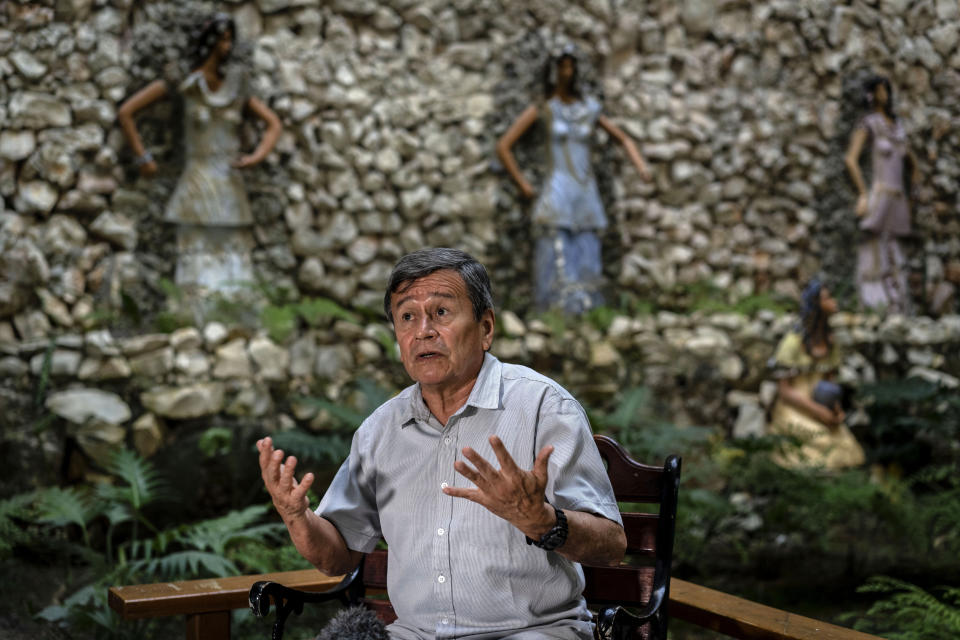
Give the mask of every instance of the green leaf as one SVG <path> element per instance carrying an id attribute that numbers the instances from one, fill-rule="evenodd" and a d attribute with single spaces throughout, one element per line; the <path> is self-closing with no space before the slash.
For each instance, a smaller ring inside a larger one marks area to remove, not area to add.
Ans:
<path id="1" fill-rule="evenodd" d="M 331 319 L 341 319 L 356 324 L 360 323 L 359 317 L 355 314 L 347 310 L 332 300 L 325 298 L 310 298 L 302 301 L 296 305 L 296 311 L 310 326 L 315 327 L 319 326 L 324 322 Z"/>
<path id="2" fill-rule="evenodd" d="M 261 321 L 263 325 L 267 330 L 272 340 L 279 343 L 284 342 L 289 336 L 293 334 L 297 326 L 297 314 L 295 309 L 291 306 L 275 306 L 271 305 L 264 308 L 261 314 Z"/>

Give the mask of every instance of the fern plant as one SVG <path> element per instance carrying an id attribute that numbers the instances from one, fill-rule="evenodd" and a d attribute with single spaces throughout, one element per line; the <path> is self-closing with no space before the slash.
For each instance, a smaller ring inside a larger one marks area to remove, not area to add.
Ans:
<path id="1" fill-rule="evenodd" d="M 938 599 L 935 595 L 913 584 L 890 577 L 876 576 L 859 588 L 857 592 L 883 594 L 888 596 L 873 604 L 864 617 L 855 623 L 856 630 L 882 634 L 891 640 L 937 640 L 960 637 L 960 587 L 937 587 L 942 597 Z"/>

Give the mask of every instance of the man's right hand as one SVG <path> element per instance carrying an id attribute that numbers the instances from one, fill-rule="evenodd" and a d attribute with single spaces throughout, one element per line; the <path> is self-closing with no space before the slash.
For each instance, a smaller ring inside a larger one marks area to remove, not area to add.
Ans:
<path id="1" fill-rule="evenodd" d="M 309 500 L 307 493 L 315 478 L 312 473 L 306 473 L 299 483 L 294 476 L 297 460 L 292 455 L 283 461 L 283 451 L 274 449 L 271 437 L 265 437 L 257 442 L 262 479 L 275 507 L 286 524 L 302 516 L 309 508 Z"/>

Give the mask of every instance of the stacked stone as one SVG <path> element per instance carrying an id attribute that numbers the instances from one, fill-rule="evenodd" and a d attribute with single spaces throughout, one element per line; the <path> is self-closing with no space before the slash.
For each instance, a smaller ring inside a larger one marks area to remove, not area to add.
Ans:
<path id="1" fill-rule="evenodd" d="M 30 394 L 42 378 L 49 381 L 45 409 L 67 421 L 80 447 L 98 461 L 129 438 L 143 455 L 152 455 L 183 422 L 198 418 L 232 421 L 255 418 L 263 429 L 327 428 L 330 418 L 304 398 L 321 394 L 336 402 L 346 402 L 347 383 L 358 378 L 370 378 L 386 388 L 398 389 L 409 383 L 387 338 L 390 329 L 384 324 L 359 325 L 341 320 L 305 333 L 288 345 L 279 345 L 266 336 L 212 322 L 200 330 L 188 327 L 169 333 L 117 338 L 105 329 L 61 336 L 52 344 L 45 341 L 0 344 L 0 374 L 12 389 Z M 651 388 L 656 411 L 677 425 L 721 426 L 738 435 L 762 433 L 766 406 L 772 401 L 776 388 L 767 364 L 783 334 L 797 324 L 796 316 L 761 312 L 752 317 L 729 313 L 658 314 L 638 317 L 616 316 L 605 329 L 586 323 L 554 328 L 537 319 L 525 322 L 508 310 L 500 315 L 500 331 L 492 351 L 503 359 L 527 365 L 562 381 L 588 406 L 607 409 L 620 391 L 641 385 Z M 881 379 L 920 377 L 951 389 L 960 386 L 960 316 L 946 316 L 938 320 L 839 314 L 833 319 L 835 338 L 846 353 L 839 380 L 854 387 Z M 17 417 L 3 415 L 0 424 Z"/>
<path id="2" fill-rule="evenodd" d="M 841 157 L 858 112 L 855 80 L 871 69 L 888 73 L 897 91 L 897 106 L 926 179 L 916 192 L 911 259 L 931 281 L 960 271 L 960 222 L 957 217 L 960 134 L 951 122 L 960 97 L 960 14 L 956 0 L 892 0 L 723 2 L 654 0 L 644 3 L 472 0 L 232 0 L 220 4 L 237 18 L 240 38 L 250 43 L 251 89 L 280 115 L 286 127 L 273 155 L 245 176 L 255 217 L 256 267 L 267 282 L 305 296 L 327 296 L 345 306 L 379 308 L 385 276 L 399 255 L 426 245 L 463 247 L 493 267 L 495 289 L 508 301 L 497 352 L 563 379 L 591 400 L 627 385 L 646 384 L 671 399 L 668 413 L 679 423 L 711 424 L 757 398 L 766 360 L 790 319 L 764 313 L 751 317 L 666 314 L 615 320 L 608 332 L 571 320 L 563 337 L 538 320 L 521 321 L 529 295 L 529 213 L 493 160 L 493 143 L 524 106 L 541 98 L 537 76 L 544 58 L 527 56 L 531 34 L 546 44 L 566 37 L 591 58 L 589 85 L 603 95 L 605 112 L 635 138 L 655 173 L 654 184 L 643 184 L 618 149 L 596 164 L 612 223 L 604 244 L 613 291 L 675 309 L 686 285 L 708 282 L 725 290 L 729 302 L 764 290 L 795 296 L 807 278 L 823 267 L 837 283 L 851 282 L 850 248 L 856 241 L 852 193 Z M 3 388 L 22 394 L 48 376 L 52 393 L 76 384 L 113 390 L 130 408 L 130 419 L 148 415 L 142 433 L 159 433 L 158 420 L 224 413 L 280 416 L 285 424 L 315 420 L 315 410 L 281 401 L 289 391 L 312 393 L 318 380 L 336 390 L 349 372 L 403 385 L 400 367 L 384 368 L 387 327 L 341 322 L 321 330 L 302 328 L 280 345 L 248 331 L 206 328 L 154 335 L 146 322 L 109 323 L 132 303 L 146 321 L 161 308 L 175 261 L 171 230 L 159 221 L 182 155 L 175 100 L 144 111 L 137 121 L 162 170 L 154 180 L 139 179 L 115 120 L 116 105 L 149 80 L 130 40 L 146 20 L 150 4 L 120 0 L 44 0 L 30 3 L 0 3 L 0 333 Z M 889 367 L 892 372 L 956 376 L 956 326 L 949 316 L 937 321 L 859 318 L 837 329 L 858 356 L 850 372 Z M 77 419 L 115 422 L 123 411 Z M 544 169 L 525 165 L 531 177 Z"/>
<path id="3" fill-rule="evenodd" d="M 424 245 L 458 245 L 493 263 L 499 287 L 527 292 L 530 234 L 506 176 L 490 171 L 493 140 L 517 114 L 509 111 L 540 98 L 535 89 L 508 102 L 495 94 L 506 73 L 538 73 L 509 55 L 533 31 L 565 36 L 592 57 L 606 112 L 636 138 L 655 170 L 655 185 L 644 185 L 619 153 L 605 166 L 614 232 L 607 237 L 610 281 L 630 295 L 669 298 L 677 285 L 708 281 L 740 297 L 762 289 L 795 296 L 803 281 L 822 266 L 850 280 L 849 246 L 855 239 L 850 186 L 839 159 L 851 125 L 843 80 L 869 67 L 889 73 L 898 91 L 898 106 L 927 179 L 917 191 L 915 261 L 932 281 L 960 267 L 960 228 L 956 214 L 958 136 L 950 112 L 960 95 L 960 17 L 954 0 L 854 2 L 656 2 L 615 7 L 606 2 L 405 2 L 320 2 L 316 0 L 266 0 L 226 3 L 252 47 L 252 90 L 282 115 L 286 128 L 276 152 L 248 181 L 257 217 L 257 264 L 265 280 L 346 303 L 376 308 L 384 275 L 399 254 Z M 144 308 L 161 307 L 158 279 L 170 276 L 174 248 L 158 217 L 175 176 L 178 141 L 168 133 L 177 109 L 160 108 L 142 115 L 142 127 L 157 156 L 166 159 L 167 182 L 137 180 L 115 121 L 115 105 L 143 84 L 141 69 L 131 72 L 130 28 L 147 15 L 135 2 L 101 0 L 4 4 L 7 25 L 0 29 L 0 195 L 2 202 L 0 318 L 23 341 L 71 328 L 99 307 L 118 304 L 124 293 L 153 298 Z M 518 215 L 504 218 L 502 202 Z M 522 312 L 524 295 L 511 296 Z"/>

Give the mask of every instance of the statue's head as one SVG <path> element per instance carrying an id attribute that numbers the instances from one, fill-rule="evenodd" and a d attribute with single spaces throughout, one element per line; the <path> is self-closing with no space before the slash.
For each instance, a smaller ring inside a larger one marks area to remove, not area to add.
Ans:
<path id="1" fill-rule="evenodd" d="M 582 96 L 578 80 L 578 51 L 574 45 L 569 44 L 560 48 L 549 57 L 544 72 L 544 84 L 545 94 L 548 98 L 553 95 L 558 86 L 565 86 L 571 94 L 578 97 Z"/>
<path id="2" fill-rule="evenodd" d="M 193 63 L 194 67 L 201 65 L 212 56 L 216 56 L 220 63 L 227 61 L 233 49 L 236 32 L 236 25 L 234 20 L 230 15 L 223 13 L 216 13 L 204 21 L 198 28 L 194 37 L 193 48 Z"/>
<path id="3" fill-rule="evenodd" d="M 879 107 L 889 116 L 895 118 L 893 89 L 890 80 L 886 76 L 880 75 L 872 75 L 864 82 L 863 97 L 865 108 L 871 111 Z"/>
<path id="4" fill-rule="evenodd" d="M 830 327 L 828 317 L 837 311 L 837 303 L 827 287 L 823 285 L 821 279 L 814 277 L 807 285 L 801 294 L 800 327 L 805 345 L 809 351 L 811 339 L 818 333 L 822 332 L 824 338 L 830 341 Z"/>

